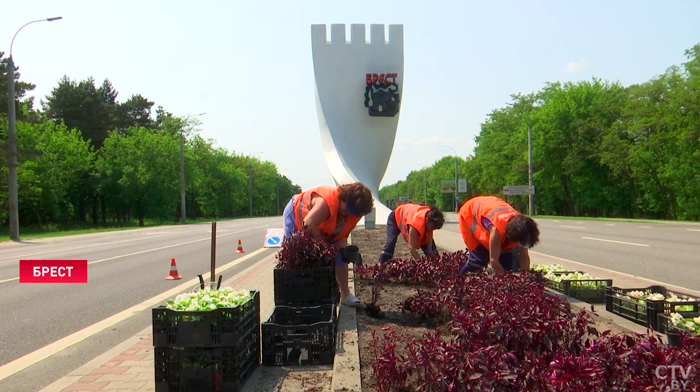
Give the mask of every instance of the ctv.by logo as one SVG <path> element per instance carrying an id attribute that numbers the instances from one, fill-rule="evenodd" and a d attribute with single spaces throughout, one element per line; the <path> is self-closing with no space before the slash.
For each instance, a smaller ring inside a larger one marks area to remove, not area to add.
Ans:
<path id="1" fill-rule="evenodd" d="M 681 391 L 689 389 L 690 375 L 693 368 L 691 365 L 686 368 L 680 365 L 660 365 L 655 370 L 655 375 L 658 380 L 668 380 L 670 375 L 670 386 L 667 387 L 666 391 Z M 680 380 L 678 377 L 680 374 Z"/>

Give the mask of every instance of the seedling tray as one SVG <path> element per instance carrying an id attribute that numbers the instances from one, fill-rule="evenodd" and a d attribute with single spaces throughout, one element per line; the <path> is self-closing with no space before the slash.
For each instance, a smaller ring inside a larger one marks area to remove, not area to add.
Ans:
<path id="1" fill-rule="evenodd" d="M 252 297 L 249 301 L 242 305 L 234 308 L 220 308 L 210 311 L 180 311 L 168 309 L 164 306 L 159 306 L 152 309 L 153 323 L 153 347 L 235 347 L 253 338 L 260 337 L 260 296 L 259 291 L 251 291 Z"/>
<path id="2" fill-rule="evenodd" d="M 671 321 L 670 314 L 665 314 L 661 313 L 663 314 L 658 314 L 658 320 L 659 332 L 667 335 L 669 345 L 677 347 L 680 345 L 681 330 L 674 326 Z M 694 318 L 700 316 L 700 312 L 677 312 L 685 318 Z M 688 331 L 684 331 L 692 336 L 694 334 Z"/>
<path id="3" fill-rule="evenodd" d="M 612 286 L 612 279 L 584 279 L 580 280 L 561 280 L 565 295 L 581 300 L 588 303 L 606 303 L 606 291 L 608 287 Z"/>

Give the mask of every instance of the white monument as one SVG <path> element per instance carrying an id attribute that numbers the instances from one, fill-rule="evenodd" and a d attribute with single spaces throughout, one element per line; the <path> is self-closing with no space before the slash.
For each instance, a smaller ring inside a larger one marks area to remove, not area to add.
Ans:
<path id="1" fill-rule="evenodd" d="M 385 37 L 384 25 L 372 23 L 370 41 L 366 41 L 365 24 L 351 24 L 351 39 L 347 42 L 344 24 L 331 24 L 331 40 L 327 41 L 326 24 L 312 25 L 312 47 L 315 79 L 316 103 L 324 155 L 329 169 L 338 185 L 359 181 L 365 184 L 373 193 L 377 224 L 384 224 L 391 210 L 382 204 L 379 198 L 378 189 L 387 167 L 393 148 L 399 118 L 402 95 L 404 63 L 403 50 L 403 25 L 389 25 L 389 41 Z"/>

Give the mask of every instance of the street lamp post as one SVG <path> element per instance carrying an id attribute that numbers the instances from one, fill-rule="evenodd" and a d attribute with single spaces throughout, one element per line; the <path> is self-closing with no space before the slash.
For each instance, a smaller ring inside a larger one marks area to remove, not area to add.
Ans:
<path id="1" fill-rule="evenodd" d="M 425 188 L 424 201 L 424 205 L 427 205 L 428 193 L 428 185 L 427 174 L 427 170 L 425 170 L 424 173 Z"/>
<path id="2" fill-rule="evenodd" d="M 427 169 L 419 164 L 415 164 L 415 166 L 420 166 L 421 168 L 421 170 L 424 174 L 424 185 L 425 187 L 424 192 L 424 205 L 428 205 L 427 201 L 428 197 L 428 186 L 427 173 Z"/>
<path id="3" fill-rule="evenodd" d="M 16 37 L 23 28 L 30 24 L 47 21 L 62 20 L 61 16 L 32 21 L 25 24 L 15 33 L 11 42 L 8 66 L 8 166 L 9 220 L 10 238 L 14 241 L 19 241 L 18 191 L 17 164 L 17 150 L 15 100 L 14 81 L 14 64 L 12 54 L 13 44 Z"/>
<path id="4" fill-rule="evenodd" d="M 528 126 L 528 167 L 529 187 L 534 185 L 533 179 L 532 158 L 532 127 L 531 122 Z M 529 202 L 529 214 L 531 217 L 534 213 L 534 199 L 532 194 L 528 194 Z"/>
<path id="5" fill-rule="evenodd" d="M 453 205 L 454 203 L 454 211 L 457 212 L 458 206 L 458 157 L 457 153 L 454 149 L 454 148 L 447 146 L 443 146 L 444 148 L 448 148 L 452 150 L 455 154 L 455 191 Z"/>
<path id="6" fill-rule="evenodd" d="M 409 204 L 411 200 L 410 197 L 410 181 L 408 176 L 406 181 L 407 183 L 407 202 L 409 202 Z"/>
<path id="7" fill-rule="evenodd" d="M 251 217 L 252 219 L 253 214 L 252 193 L 252 165 L 250 162 L 248 166 L 249 188 L 249 217 Z"/>
<path id="8" fill-rule="evenodd" d="M 180 182 L 181 204 L 181 223 L 186 223 L 186 206 L 185 183 L 184 156 L 184 136 L 182 126 L 180 132 Z M 204 115 L 207 113 L 202 113 L 194 115 L 188 115 L 185 120 L 189 120 L 190 118 Z"/>

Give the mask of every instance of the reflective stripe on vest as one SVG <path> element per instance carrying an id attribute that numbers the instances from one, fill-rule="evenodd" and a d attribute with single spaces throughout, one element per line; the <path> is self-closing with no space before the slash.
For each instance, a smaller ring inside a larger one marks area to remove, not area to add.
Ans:
<path id="1" fill-rule="evenodd" d="M 403 217 L 404 211 L 405 210 L 401 209 L 401 213 L 398 217 L 398 227 L 400 231 L 406 240 L 408 240 L 408 236 L 407 234 L 409 225 L 404 225 L 404 221 Z"/>
<path id="2" fill-rule="evenodd" d="M 473 218 L 470 228 L 471 234 L 475 234 L 477 227 L 478 222 L 477 211 L 481 204 L 485 201 L 491 201 L 499 199 L 495 197 L 490 197 L 492 198 L 487 198 L 480 200 L 474 208 L 472 212 Z M 510 207 L 503 207 L 495 210 L 490 213 L 486 218 L 489 219 L 496 213 L 505 210 L 510 209 Z"/>
<path id="3" fill-rule="evenodd" d="M 306 193 L 302 199 L 300 200 L 299 205 L 297 209 L 297 226 L 303 228 L 304 224 L 303 223 L 304 216 L 303 218 L 303 210 L 304 205 L 305 201 L 307 205 L 307 211 L 310 211 L 312 206 L 311 205 L 311 201 L 312 197 L 311 193 Z"/>

